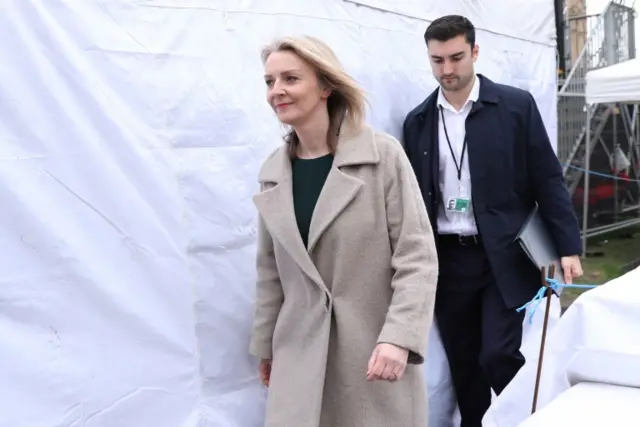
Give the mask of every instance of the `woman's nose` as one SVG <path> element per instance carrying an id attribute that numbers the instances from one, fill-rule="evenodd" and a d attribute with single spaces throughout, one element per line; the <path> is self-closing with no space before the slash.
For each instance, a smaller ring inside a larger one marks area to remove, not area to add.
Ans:
<path id="1" fill-rule="evenodd" d="M 284 94 L 284 87 L 280 81 L 278 80 L 273 84 L 272 91 L 273 95 L 280 95 Z"/>

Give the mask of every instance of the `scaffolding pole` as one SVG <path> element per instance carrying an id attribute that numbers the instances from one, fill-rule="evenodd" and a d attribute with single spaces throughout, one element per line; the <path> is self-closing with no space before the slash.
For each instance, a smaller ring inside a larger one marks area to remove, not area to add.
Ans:
<path id="1" fill-rule="evenodd" d="M 589 191 L 590 163 L 591 127 L 591 111 L 589 103 L 586 103 L 586 114 L 585 155 L 584 189 L 583 192 L 583 210 L 582 239 L 583 241 L 582 256 L 586 258 L 587 250 L 588 213 Z"/>

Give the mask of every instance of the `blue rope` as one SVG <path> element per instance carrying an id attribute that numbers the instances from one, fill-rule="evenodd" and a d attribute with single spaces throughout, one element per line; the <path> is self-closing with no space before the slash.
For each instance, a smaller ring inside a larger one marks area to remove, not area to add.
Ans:
<path id="1" fill-rule="evenodd" d="M 516 310 L 518 312 L 525 310 L 530 306 L 533 306 L 533 308 L 530 312 L 529 319 L 529 323 L 531 323 L 534 314 L 545 296 L 547 289 L 551 289 L 554 291 L 558 291 L 559 287 L 560 288 L 591 289 L 597 287 L 597 285 L 585 284 L 566 284 L 558 283 L 556 279 L 547 278 L 546 281 L 548 286 L 542 286 L 532 300 L 528 302 L 521 307 Z"/>
<path id="2" fill-rule="evenodd" d="M 578 170 L 582 172 L 586 173 L 590 175 L 598 176 L 615 180 L 618 180 L 631 183 L 640 183 L 640 180 L 636 179 L 626 178 L 618 176 L 602 173 L 591 170 L 584 169 L 570 164 L 562 164 L 562 165 L 572 169 Z"/>

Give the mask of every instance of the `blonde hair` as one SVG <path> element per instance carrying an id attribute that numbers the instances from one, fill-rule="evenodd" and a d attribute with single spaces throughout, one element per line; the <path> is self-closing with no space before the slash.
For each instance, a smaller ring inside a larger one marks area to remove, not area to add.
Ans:
<path id="1" fill-rule="evenodd" d="M 305 36 L 300 38 L 292 37 L 287 37 L 277 40 L 262 50 L 261 56 L 264 64 L 272 53 L 286 51 L 292 52 L 313 67 L 321 84 L 330 89 L 331 93 L 327 101 L 329 119 L 328 144 L 333 155 L 337 147 L 338 137 L 343 121 L 350 127 L 356 129 L 360 128 L 364 121 L 366 98 L 365 93 L 359 86 L 354 79 L 346 73 L 334 52 L 325 42 L 313 37 Z M 299 138 L 292 128 L 285 137 L 285 141 L 290 144 L 290 153 L 292 157 L 296 157 L 297 148 L 299 144 Z"/>

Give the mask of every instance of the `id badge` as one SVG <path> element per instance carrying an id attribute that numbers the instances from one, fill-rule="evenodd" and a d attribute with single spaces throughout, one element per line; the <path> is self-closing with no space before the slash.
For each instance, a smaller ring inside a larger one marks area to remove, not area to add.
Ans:
<path id="1" fill-rule="evenodd" d="M 447 211 L 459 213 L 464 213 L 468 212 L 470 201 L 469 199 L 461 198 L 456 198 L 450 197 L 447 202 Z"/>

